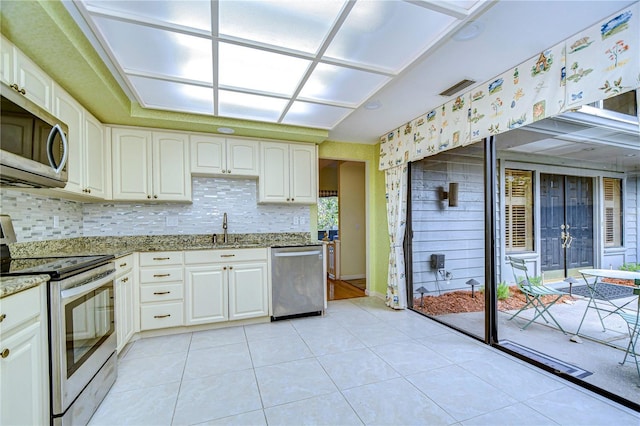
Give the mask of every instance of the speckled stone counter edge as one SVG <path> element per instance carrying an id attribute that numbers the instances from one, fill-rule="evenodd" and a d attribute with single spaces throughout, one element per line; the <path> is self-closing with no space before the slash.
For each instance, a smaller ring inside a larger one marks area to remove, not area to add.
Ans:
<path id="1" fill-rule="evenodd" d="M 6 277 L 0 278 L 0 299 L 20 292 L 47 282 L 49 279 L 49 275 L 34 275 L 30 276 Z"/>
<path id="2" fill-rule="evenodd" d="M 137 251 L 178 251 L 189 250 L 243 248 L 304 245 L 321 243 L 311 239 L 311 233 L 257 233 L 255 234 L 228 234 L 228 243 L 222 243 L 222 235 L 217 236 L 217 244 L 213 244 L 212 234 L 181 235 L 124 236 L 120 237 L 82 237 L 34 242 L 9 244 L 11 256 L 16 258 L 29 257 L 104 254 L 113 254 L 117 256 Z"/>

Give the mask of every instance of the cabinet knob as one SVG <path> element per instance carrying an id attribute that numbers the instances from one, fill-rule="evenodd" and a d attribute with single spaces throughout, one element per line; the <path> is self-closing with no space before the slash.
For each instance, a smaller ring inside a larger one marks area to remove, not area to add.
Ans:
<path id="1" fill-rule="evenodd" d="M 289 202 L 290 200 L 290 198 L 287 198 L 286 201 Z"/>
<path id="2" fill-rule="evenodd" d="M 10 353 L 10 350 L 7 348 L 5 348 L 0 354 L 0 355 L 3 359 L 8 357 Z"/>
<path id="3" fill-rule="evenodd" d="M 227 173 L 227 171 L 223 169 L 222 172 L 223 173 Z"/>
<path id="4" fill-rule="evenodd" d="M 151 196 L 149 195 L 146 196 L 148 197 L 146 198 L 151 199 Z"/>
<path id="5" fill-rule="evenodd" d="M 291 198 L 292 203 L 294 200 L 294 198 Z"/>
<path id="6" fill-rule="evenodd" d="M 128 277 L 126 277 L 122 279 L 122 283 L 124 283 L 128 282 Z"/>
<path id="7" fill-rule="evenodd" d="M 227 174 L 228 172 L 230 175 L 231 171 L 232 170 L 227 170 Z"/>
<path id="8" fill-rule="evenodd" d="M 156 195 L 154 195 L 153 198 L 156 199 L 159 197 Z"/>
<path id="9" fill-rule="evenodd" d="M 0 322 L 1 322 L 6 318 L 6 314 L 1 314 L 0 317 Z"/>
<path id="10" fill-rule="evenodd" d="M 223 270 L 227 270 L 227 267 L 225 266 L 224 265 Z"/>
<path id="11" fill-rule="evenodd" d="M 233 268 L 233 266 L 229 266 L 229 269 L 232 270 Z"/>

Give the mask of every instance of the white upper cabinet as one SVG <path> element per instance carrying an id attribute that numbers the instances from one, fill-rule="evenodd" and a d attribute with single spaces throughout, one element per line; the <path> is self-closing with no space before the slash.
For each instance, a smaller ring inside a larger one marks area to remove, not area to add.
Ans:
<path id="1" fill-rule="evenodd" d="M 53 80 L 32 61 L 3 36 L 0 40 L 0 56 L 2 63 L 0 66 L 0 79 L 14 90 L 23 95 L 44 109 L 49 112 L 53 112 L 52 98 L 53 86 Z"/>
<path id="2" fill-rule="evenodd" d="M 282 203 L 315 204 L 317 200 L 317 155 L 315 145 L 282 143 L 274 142 L 261 142 L 260 158 L 261 162 L 259 184 L 259 202 L 264 203 Z"/>
<path id="3" fill-rule="evenodd" d="M 126 128 L 112 128 L 113 191 L 113 200 L 191 201 L 191 180 L 189 162 L 189 149 L 188 136 L 180 133 L 160 132 Z"/>
<path id="4" fill-rule="evenodd" d="M 54 115 L 68 125 L 69 157 L 67 168 L 68 182 L 63 191 L 86 198 L 111 199 L 110 183 L 111 169 L 110 147 L 105 138 L 105 130 L 101 123 L 96 119 L 66 92 L 60 86 L 55 86 L 53 108 Z"/>
<path id="5" fill-rule="evenodd" d="M 259 142 L 251 140 L 236 139 L 204 135 L 190 135 L 191 151 L 191 172 L 198 175 L 207 176 L 240 177 L 258 177 L 258 153 Z"/>

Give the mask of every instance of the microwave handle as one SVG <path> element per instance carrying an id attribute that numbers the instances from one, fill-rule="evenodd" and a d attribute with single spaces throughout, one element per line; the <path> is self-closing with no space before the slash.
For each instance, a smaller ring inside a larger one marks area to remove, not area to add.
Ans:
<path id="1" fill-rule="evenodd" d="M 67 161 L 68 155 L 68 144 L 66 136 L 59 125 L 57 123 L 51 130 L 48 136 L 47 143 L 47 152 L 49 163 L 56 173 L 60 173 L 64 167 Z M 59 133 L 62 141 L 63 147 L 63 155 L 61 161 L 59 165 L 57 165 L 53 156 L 53 145 L 56 133 Z"/>

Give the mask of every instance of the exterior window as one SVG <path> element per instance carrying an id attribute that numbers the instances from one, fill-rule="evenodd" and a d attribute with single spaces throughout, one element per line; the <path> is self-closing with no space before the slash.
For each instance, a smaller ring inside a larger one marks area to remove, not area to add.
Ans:
<path id="1" fill-rule="evenodd" d="M 621 179 L 607 178 L 603 178 L 604 194 L 604 216 L 605 222 L 604 233 L 605 247 L 618 247 L 622 245 L 622 183 Z"/>
<path id="2" fill-rule="evenodd" d="M 533 251 L 533 196 L 532 171 L 510 170 L 506 170 L 505 173 L 505 222 L 506 252 L 527 251 Z"/>

